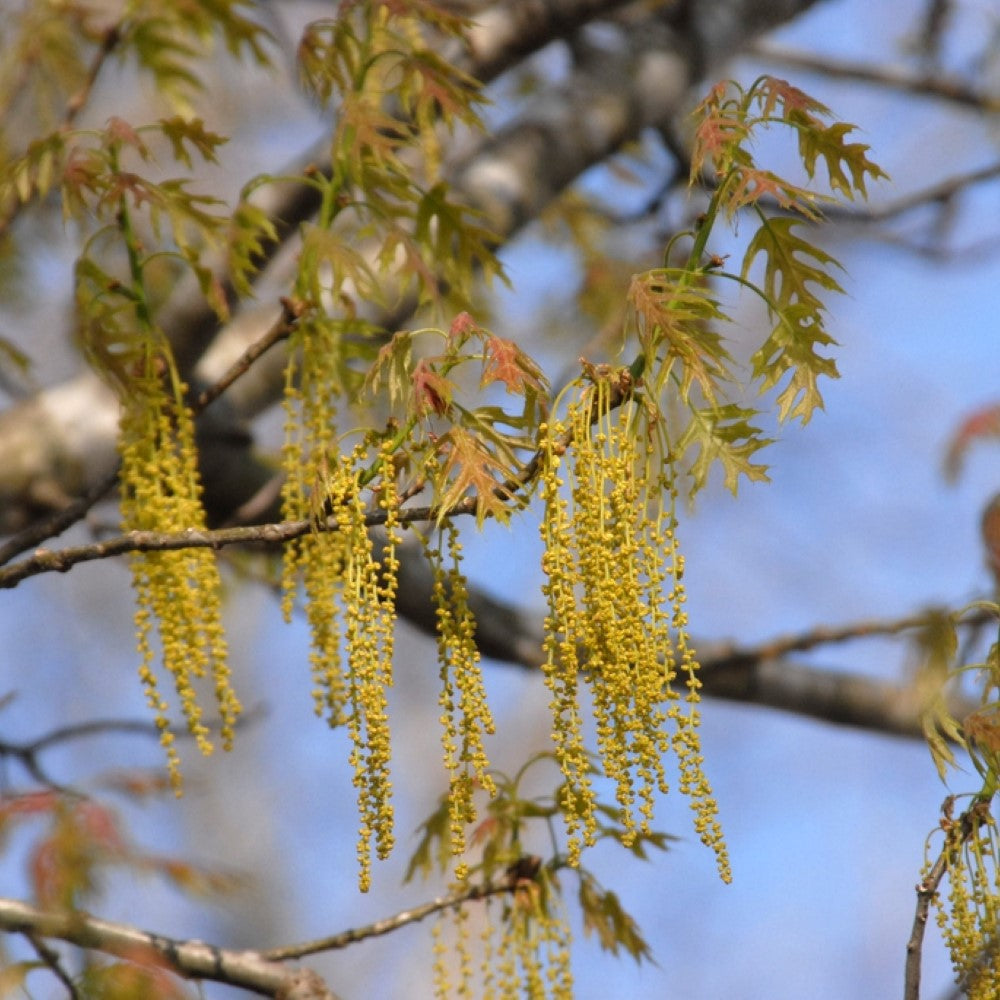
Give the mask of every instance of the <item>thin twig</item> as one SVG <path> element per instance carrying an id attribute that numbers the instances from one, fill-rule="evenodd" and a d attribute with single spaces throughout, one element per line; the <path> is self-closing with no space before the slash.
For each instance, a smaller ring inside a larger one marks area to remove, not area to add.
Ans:
<path id="1" fill-rule="evenodd" d="M 321 952 L 341 949 L 367 939 L 387 934 L 407 925 L 419 922 L 436 913 L 461 906 L 468 902 L 485 899 L 491 896 L 515 891 L 520 883 L 516 878 L 509 877 L 498 883 L 481 885 L 471 885 L 461 891 L 435 899 L 419 906 L 402 911 L 392 916 L 361 927 L 349 929 L 340 933 L 306 942 L 281 947 L 262 952 L 262 958 L 271 961 L 281 961 L 300 958 Z"/>
<path id="2" fill-rule="evenodd" d="M 54 780 L 45 769 L 39 759 L 41 753 L 54 746 L 80 739 L 109 734 L 133 734 L 159 739 L 161 734 L 155 723 L 143 720 L 115 719 L 98 719 L 58 727 L 31 741 L 18 742 L 0 739 L 0 758 L 12 758 L 18 761 L 33 779 L 51 790 L 77 798 L 82 797 L 83 793 Z M 259 718 L 263 710 L 258 706 L 244 713 L 236 723 L 237 728 L 242 728 Z M 221 724 L 209 721 L 206 726 L 210 732 L 220 730 Z M 182 731 L 176 735 L 180 739 L 193 738 L 188 732 Z"/>
<path id="3" fill-rule="evenodd" d="M 923 941 L 931 904 L 938 890 L 939 885 L 947 868 L 947 859 L 946 852 L 942 850 L 926 877 L 919 882 L 916 887 L 917 902 L 910 936 L 906 946 L 906 954 L 904 984 L 904 1000 L 919 1000 Z"/>
<path id="4" fill-rule="evenodd" d="M 781 658 L 792 652 L 802 652 L 821 646 L 841 643 L 857 639 L 881 636 L 890 636 L 928 625 L 935 617 L 947 613 L 940 610 L 932 610 L 891 619 L 869 619 L 837 626 L 818 626 L 802 632 L 776 637 L 752 647 L 734 647 L 730 650 L 723 646 L 713 648 L 713 657 L 721 659 L 729 655 L 759 662 Z M 996 620 L 996 615 L 987 609 L 977 607 L 957 619 L 956 624 L 968 627 L 975 627 Z"/>
<path id="5" fill-rule="evenodd" d="M 799 69 L 813 71 L 829 77 L 867 83 L 930 98 L 941 99 L 987 113 L 1000 112 L 1000 96 L 979 91 L 960 80 L 936 76 L 916 75 L 906 71 L 866 63 L 831 59 L 806 52 L 789 49 L 770 41 L 758 41 L 748 50 L 758 57 Z"/>
<path id="6" fill-rule="evenodd" d="M 248 347 L 243 353 L 216 382 L 204 389 L 197 397 L 192 405 L 193 414 L 198 415 L 235 383 L 240 377 L 248 372 L 253 363 L 274 346 L 289 336 L 298 318 L 299 312 L 291 300 L 281 299 L 282 312 L 266 333 Z"/>
<path id="7" fill-rule="evenodd" d="M 80 1000 L 80 995 L 71 977 L 62 966 L 61 957 L 57 951 L 49 946 L 37 933 L 31 930 L 25 930 L 21 932 L 29 942 L 39 958 L 64 985 L 71 1000 Z"/>
<path id="8" fill-rule="evenodd" d="M 943 805 L 941 827 L 945 832 L 945 844 L 926 876 L 916 886 L 917 901 L 912 929 L 906 948 L 903 1000 L 919 1000 L 921 972 L 922 948 L 930 907 L 939 890 L 940 884 L 956 853 L 978 830 L 984 822 L 989 822 L 990 801 L 977 797 L 957 820 L 951 817 L 955 798 L 950 795 Z M 991 939 L 983 950 L 984 962 L 996 946 L 996 939 Z M 964 996 L 970 980 L 975 974 L 974 969 L 959 986 Z M 959 831 L 958 844 L 950 839 L 948 834 L 957 827 Z"/>
<path id="9" fill-rule="evenodd" d="M 117 482 L 121 461 L 117 461 L 113 471 L 87 489 L 85 493 L 61 509 L 28 525 L 25 529 L 12 536 L 0 546 L 0 565 L 4 565 L 17 556 L 51 538 L 56 537 L 84 518 L 94 506 L 102 500 L 114 487 Z"/>
<path id="10" fill-rule="evenodd" d="M 832 205 L 824 209 L 824 216 L 830 219 L 865 222 L 883 222 L 930 204 L 945 204 L 968 187 L 1000 178 L 1000 160 L 975 170 L 955 175 L 882 205 L 869 205 L 864 208 L 856 208 L 843 204 Z"/>

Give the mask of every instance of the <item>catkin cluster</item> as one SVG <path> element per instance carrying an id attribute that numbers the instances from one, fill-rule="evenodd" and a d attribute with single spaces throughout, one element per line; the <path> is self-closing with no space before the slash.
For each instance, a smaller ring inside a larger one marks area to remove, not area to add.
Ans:
<path id="1" fill-rule="evenodd" d="M 679 764 L 681 792 L 690 797 L 700 838 L 715 850 L 723 878 L 729 878 L 728 862 L 711 790 L 703 771 L 697 728 L 699 693 L 696 659 L 687 636 L 682 557 L 676 543 L 674 505 L 676 493 L 663 424 L 651 403 L 633 397 L 627 370 L 617 371 L 590 370 L 562 420 L 545 425 L 542 432 L 543 564 L 547 605 L 544 676 L 551 695 L 554 744 L 564 778 L 561 801 L 568 825 L 570 863 L 577 863 L 582 845 L 594 843 L 598 822 L 591 764 L 584 747 L 580 678 L 589 690 L 600 758 L 606 775 L 614 781 L 626 836 L 650 832 L 656 794 L 668 792 L 663 760 L 672 748 Z"/>
<path id="2" fill-rule="evenodd" d="M 302 357 L 300 373 L 289 364 L 285 395 L 286 421 L 284 506 L 286 518 L 313 518 L 317 528 L 284 547 L 284 614 L 290 618 L 300 576 L 304 591 L 312 641 L 310 657 L 316 711 L 335 727 L 345 726 L 351 743 L 350 756 L 359 809 L 359 884 L 364 891 L 370 884 L 372 847 L 379 858 L 387 857 L 394 843 L 388 693 L 391 684 L 398 563 L 396 548 L 400 541 L 395 467 L 389 446 L 376 447 L 373 459 L 368 441 L 360 443 L 349 453 L 340 455 L 336 432 L 335 395 L 341 383 L 339 327 L 319 321 L 302 323 L 295 338 Z M 379 554 L 366 524 L 369 508 L 361 482 L 367 479 L 385 515 L 385 539 Z M 366 475 L 373 460 L 376 473 Z"/>
<path id="3" fill-rule="evenodd" d="M 493 796 L 496 790 L 485 749 L 484 737 L 494 733 L 495 729 L 483 682 L 479 653 L 475 640 L 475 620 L 469 607 L 466 582 L 461 570 L 461 547 L 456 526 L 450 521 L 441 525 L 440 532 L 450 565 L 446 564 L 442 546 L 433 547 L 425 543 L 425 553 L 431 565 L 434 578 L 433 593 L 437 622 L 438 651 L 441 685 L 439 699 L 445 767 L 449 776 L 449 826 L 452 854 L 459 860 L 466 850 L 466 830 L 476 817 L 473 796 L 478 787 Z M 462 860 L 456 863 L 456 877 L 464 878 L 468 870 Z"/>
<path id="4" fill-rule="evenodd" d="M 951 957 L 957 980 L 962 986 L 963 993 L 974 1000 L 1000 1000 L 1000 957 L 996 945 L 996 931 L 1000 917 L 1000 850 L 998 844 L 996 821 L 987 810 L 974 807 L 961 819 L 944 823 L 949 888 L 946 902 L 937 898 L 937 920 Z"/>
<path id="5" fill-rule="evenodd" d="M 172 785 L 180 791 L 179 759 L 168 718 L 169 704 L 159 686 L 155 671 L 154 622 L 158 630 L 163 664 L 172 679 L 186 725 L 201 751 L 209 754 L 213 748 L 195 683 L 210 677 L 221 721 L 220 732 L 223 745 L 229 749 L 240 705 L 231 683 L 220 606 L 221 584 L 215 558 L 208 548 L 134 553 L 130 561 L 137 606 L 135 621 L 141 661 L 140 675 L 166 751 Z M 120 437 L 123 529 L 174 532 L 205 529 L 193 423 L 182 401 L 183 385 L 165 386 L 163 376 L 170 364 L 151 347 L 137 366 L 122 401 Z"/>
<path id="6" fill-rule="evenodd" d="M 450 934 L 446 942 L 447 920 L 443 914 L 434 924 L 434 997 L 445 1000 L 457 997 L 476 997 L 485 1000 L 522 996 L 545 1000 L 570 1000 L 573 996 L 573 979 L 570 960 L 571 934 L 567 916 L 559 894 L 544 877 L 519 884 L 501 904 L 491 899 L 485 905 L 477 942 L 472 939 L 468 909 L 460 906 L 452 911 Z"/>

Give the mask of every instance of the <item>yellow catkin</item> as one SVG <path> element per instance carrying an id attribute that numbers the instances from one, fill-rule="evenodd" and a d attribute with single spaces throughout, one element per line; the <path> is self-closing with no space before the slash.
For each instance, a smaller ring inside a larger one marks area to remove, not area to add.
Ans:
<path id="1" fill-rule="evenodd" d="M 446 568 L 441 546 L 433 547 L 425 541 L 425 553 L 431 566 L 434 581 L 432 591 L 436 614 L 439 668 L 442 685 L 439 700 L 445 768 L 449 776 L 449 826 L 452 854 L 459 860 L 466 850 L 466 828 L 475 820 L 474 793 L 479 787 L 492 796 L 497 792 L 485 748 L 485 737 L 494 733 L 495 725 L 487 702 L 478 649 L 475 640 L 475 621 L 468 603 L 467 585 L 461 570 L 461 547 L 456 526 L 447 521 L 440 529 L 449 563 Z M 468 873 L 465 861 L 457 860 L 456 876 L 461 879 Z"/>
<path id="2" fill-rule="evenodd" d="M 510 895 L 503 898 L 501 917 L 495 922 L 487 918 L 487 927 L 483 932 L 482 983 L 481 996 L 509 998 L 519 996 L 541 1000 L 572 1000 L 573 980 L 570 964 L 571 933 L 563 901 L 544 871 L 537 879 L 519 884 Z M 494 928 L 492 937 L 486 940 L 489 928 Z"/>
<path id="3" fill-rule="evenodd" d="M 649 400 L 622 399 L 618 373 L 591 368 L 568 405 L 564 423 L 541 428 L 541 493 L 545 508 L 542 527 L 544 588 L 547 604 L 544 674 L 551 696 L 555 750 L 565 781 L 562 799 L 568 833 L 570 863 L 577 863 L 581 845 L 591 842 L 596 823 L 588 760 L 582 740 L 577 677 L 580 673 L 590 690 L 598 753 L 603 771 L 614 784 L 626 841 L 651 832 L 656 796 L 668 790 L 663 760 L 673 748 L 681 775 L 680 788 L 690 798 L 699 837 L 716 852 L 720 874 L 728 882 L 730 870 L 714 797 L 704 772 L 697 727 L 699 692 L 696 657 L 688 639 L 682 561 L 675 535 L 675 477 L 659 411 Z"/>
<path id="4" fill-rule="evenodd" d="M 473 966 L 470 945 L 469 914 L 466 907 L 460 906 L 453 909 L 454 940 L 452 949 L 454 962 L 457 966 L 458 980 L 452 995 L 461 998 L 471 998 L 473 994 Z"/>
<path id="5" fill-rule="evenodd" d="M 494 905 L 492 900 L 486 899 L 483 906 L 482 925 L 480 935 L 480 962 L 481 1000 L 497 1000 L 497 957 L 495 951 L 494 938 L 497 932 L 494 919 Z"/>
<path id="6" fill-rule="evenodd" d="M 577 576 L 569 511 L 564 492 L 562 442 L 566 432 L 564 426 L 557 422 L 541 427 L 541 493 L 544 509 L 541 531 L 544 549 L 542 566 L 546 579 L 542 589 L 548 605 L 545 626 L 543 675 L 550 694 L 550 709 L 553 721 L 552 739 L 564 782 L 560 797 L 568 834 L 567 851 L 570 864 L 577 865 L 583 843 L 592 844 L 597 831 L 596 800 L 590 774 L 590 759 L 584 743 L 578 688 L 580 665 L 578 654 L 582 631 L 575 598 Z"/>
<path id="7" fill-rule="evenodd" d="M 949 859 L 947 903 L 937 898 L 938 913 L 937 920 L 950 953 L 957 980 L 971 1000 L 1000 1000 L 1000 958 L 994 945 L 997 922 L 1000 917 L 1000 858 L 998 850 L 996 821 L 984 813 L 970 820 L 977 825 L 962 843 L 965 825 L 961 821 L 950 824 L 946 830 L 945 850 Z"/>
<path id="8" fill-rule="evenodd" d="M 450 996 L 451 984 L 448 972 L 448 960 L 449 950 L 445 941 L 443 932 L 445 920 L 444 914 L 439 914 L 432 924 L 432 951 L 433 957 L 432 970 L 434 997 L 438 1000 L 447 1000 Z"/>
<path id="9" fill-rule="evenodd" d="M 378 559 L 366 524 L 369 510 L 361 483 L 373 477 L 366 473 L 367 444 L 360 444 L 348 455 L 340 455 L 336 432 L 336 397 L 343 381 L 339 326 L 320 317 L 306 317 L 297 325 L 292 346 L 299 359 L 289 365 L 285 393 L 286 431 L 283 459 L 286 475 L 282 496 L 286 518 L 306 518 L 316 522 L 316 529 L 286 546 L 283 571 L 284 611 L 288 616 L 301 577 L 311 634 L 310 660 L 316 709 L 333 726 L 345 726 L 352 745 L 349 755 L 359 812 L 359 883 L 363 891 L 370 886 L 372 854 L 386 858 L 394 844 L 390 743 L 387 690 L 391 685 L 399 543 L 398 502 L 391 448 L 387 445 L 378 452 L 376 470 L 382 472 L 377 504 L 385 514 L 386 541 L 383 555 Z"/>
<path id="10" fill-rule="evenodd" d="M 213 746 L 195 682 L 210 677 L 220 720 L 220 733 L 224 747 L 230 747 L 241 706 L 232 685 L 221 618 L 221 581 L 214 555 L 209 549 L 194 549 L 138 553 L 130 558 L 134 590 L 137 596 L 136 629 L 140 660 L 140 676 L 167 754 L 171 780 L 176 790 L 180 790 L 179 760 L 169 724 L 169 706 L 160 691 L 154 672 L 153 628 L 157 630 L 164 669 L 170 674 L 186 726 L 202 753 L 210 753 Z M 147 342 L 142 368 L 130 382 L 122 407 L 120 440 L 122 493 L 121 513 L 123 529 L 173 532 L 205 529 L 205 516 L 202 506 L 193 421 L 182 401 L 185 387 L 172 377 L 170 359 L 158 351 L 151 337 Z"/>
<path id="11" fill-rule="evenodd" d="M 394 842 L 390 768 L 391 758 L 387 690 L 392 684 L 392 628 L 393 608 L 385 603 L 383 569 L 374 558 L 372 541 L 366 525 L 366 509 L 357 486 L 351 494 L 339 500 L 334 507 L 334 515 L 346 544 L 343 591 L 345 629 L 344 636 L 348 652 L 348 672 L 349 706 L 347 714 L 347 727 L 352 743 L 350 759 L 354 769 L 361 825 L 358 847 L 360 867 L 359 882 L 363 891 L 370 887 L 371 847 L 381 859 L 388 855 Z M 361 458 L 361 448 L 354 455 L 355 465 Z"/>

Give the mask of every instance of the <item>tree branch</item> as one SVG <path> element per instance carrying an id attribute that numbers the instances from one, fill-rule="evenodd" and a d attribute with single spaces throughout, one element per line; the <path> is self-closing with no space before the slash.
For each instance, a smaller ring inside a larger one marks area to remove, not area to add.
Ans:
<path id="1" fill-rule="evenodd" d="M 81 797 L 83 793 L 52 778 L 41 764 L 40 756 L 46 750 L 57 745 L 91 737 L 112 734 L 140 735 L 159 740 L 161 733 L 155 722 L 145 720 L 119 719 L 108 718 L 91 720 L 58 727 L 33 740 L 25 741 L 0 740 L 0 758 L 11 758 L 18 761 L 28 774 L 40 784 L 54 791 L 73 797 Z M 236 724 L 236 728 L 245 728 L 263 713 L 259 705 L 242 714 Z M 209 720 L 204 723 L 209 731 L 219 731 L 220 725 Z M 192 739 L 191 734 L 185 729 L 176 734 L 176 739 Z"/>
<path id="2" fill-rule="evenodd" d="M 927 98 L 941 99 L 985 113 L 1000 112 L 1000 96 L 978 91 L 960 80 L 929 76 L 916 76 L 909 72 L 865 63 L 831 59 L 800 51 L 789 49 L 774 42 L 757 41 L 750 48 L 751 53 L 769 61 L 781 63 L 791 68 L 813 71 L 833 78 L 852 80 L 884 87 Z"/>
<path id="3" fill-rule="evenodd" d="M 517 872 L 521 866 L 515 864 L 511 866 L 509 875 L 498 883 L 471 884 L 460 890 L 413 908 L 401 911 L 392 916 L 364 926 L 310 941 L 276 948 L 262 953 L 262 957 L 275 961 L 300 958 L 324 951 L 338 950 L 367 939 L 388 934 L 406 925 L 419 922 L 436 913 L 457 908 L 469 902 L 515 891 L 524 880 L 518 877 Z M 532 863 L 529 867 L 538 868 L 537 859 L 523 859 Z"/>
<path id="4" fill-rule="evenodd" d="M 217 947 L 200 941 L 179 939 L 141 930 L 130 925 L 100 919 L 82 911 L 58 912 L 44 911 L 18 900 L 0 897 L 0 930 L 61 940 L 85 949 L 98 951 L 138 962 L 143 955 L 151 956 L 158 964 L 187 979 L 218 982 L 247 990 L 255 994 L 289 1000 L 336 1000 L 335 996 L 316 973 L 309 969 L 292 970 L 253 951 L 239 951 Z"/>

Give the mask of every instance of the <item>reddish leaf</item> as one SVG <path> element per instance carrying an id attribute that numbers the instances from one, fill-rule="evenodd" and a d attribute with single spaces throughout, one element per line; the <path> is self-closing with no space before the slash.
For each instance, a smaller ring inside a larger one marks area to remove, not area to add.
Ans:
<path id="1" fill-rule="evenodd" d="M 448 410 L 454 390 L 453 384 L 434 370 L 425 359 L 421 359 L 415 367 L 412 378 L 416 409 L 417 414 L 422 416 L 432 411 L 439 416 L 444 415 Z"/>
<path id="2" fill-rule="evenodd" d="M 508 392 L 523 395 L 529 390 L 537 392 L 543 392 L 542 374 L 532 359 L 519 348 L 513 341 L 491 335 L 485 342 L 485 359 L 480 388 L 497 381 L 503 382 Z"/>
<path id="3" fill-rule="evenodd" d="M 123 855 L 128 851 L 116 817 L 111 811 L 93 800 L 82 801 L 76 808 L 74 819 L 81 836 L 89 846 L 108 854 Z"/>
<path id="4" fill-rule="evenodd" d="M 819 124 L 815 115 L 830 116 L 830 109 L 787 81 L 780 78 L 768 76 L 759 83 L 759 91 L 763 96 L 762 114 L 766 117 L 772 114 L 777 104 L 781 105 L 786 117 L 793 111 L 803 115 L 813 124 Z"/>
<path id="5" fill-rule="evenodd" d="M 119 144 L 135 148 L 145 160 L 149 157 L 148 148 L 142 140 L 135 129 L 127 122 L 116 116 L 112 116 L 108 121 L 105 135 L 106 135 L 108 145 Z"/>
<path id="6" fill-rule="evenodd" d="M 461 311 L 453 320 L 449 329 L 449 339 L 459 339 L 464 338 L 480 330 L 479 326 L 470 314 L 466 311 Z"/>
<path id="7" fill-rule="evenodd" d="M 439 441 L 439 451 L 444 457 L 442 477 L 445 482 L 440 491 L 440 504 L 443 517 L 449 508 L 463 498 L 471 491 L 476 498 L 477 523 L 481 526 L 485 517 L 494 516 L 501 520 L 506 520 L 510 513 L 508 502 L 500 488 L 506 476 L 502 466 L 481 440 L 460 427 L 451 428 Z"/>
<path id="8" fill-rule="evenodd" d="M 975 411 L 964 420 L 950 440 L 945 457 L 945 473 L 949 479 L 954 480 L 960 472 L 962 463 L 970 446 L 981 438 L 1000 438 L 1000 405 L 995 404 Z"/>
<path id="9" fill-rule="evenodd" d="M 49 812 L 53 809 L 59 800 L 58 793 L 51 791 L 39 791 L 10 797 L 0 797 L 0 823 L 8 817 L 36 815 Z"/>

